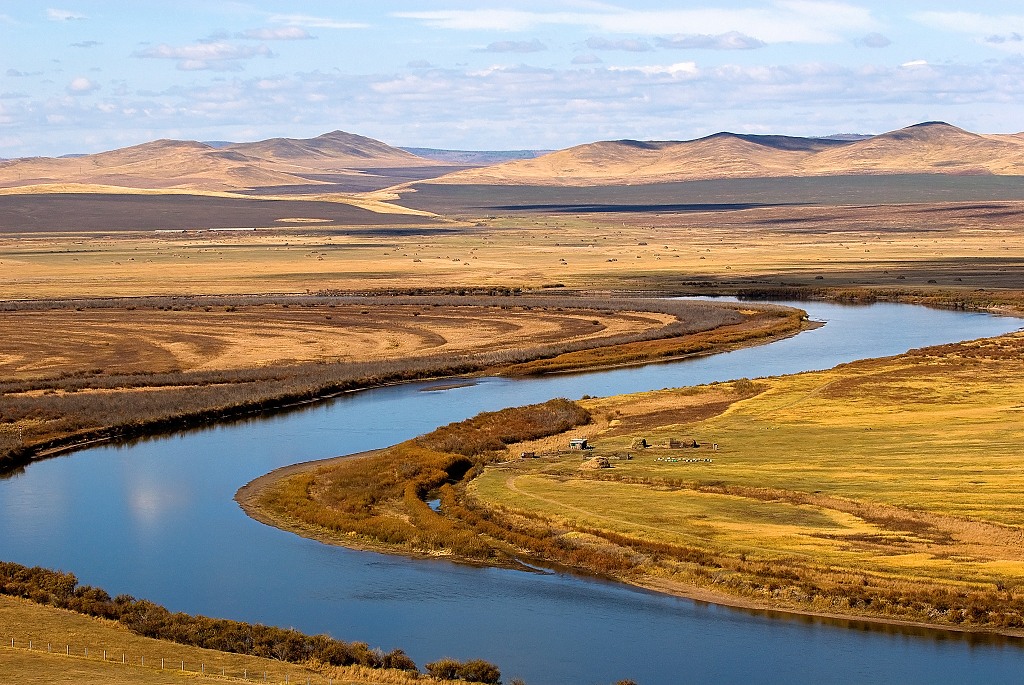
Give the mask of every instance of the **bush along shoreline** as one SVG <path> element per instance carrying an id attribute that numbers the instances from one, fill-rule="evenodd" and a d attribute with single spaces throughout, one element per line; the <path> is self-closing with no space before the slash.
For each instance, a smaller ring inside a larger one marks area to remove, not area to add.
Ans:
<path id="1" fill-rule="evenodd" d="M 112 597 L 103 589 L 79 584 L 75 574 L 38 567 L 29 567 L 11 562 L 0 562 L 0 595 L 24 598 L 36 603 L 68 610 L 88 616 L 116 621 L 136 635 L 212 650 L 271 659 L 298 665 L 314 663 L 331 666 L 361 666 L 373 669 L 390 669 L 419 674 L 416 663 L 399 648 L 388 652 L 368 647 L 367 643 L 339 641 L 325 634 L 307 635 L 296 630 L 170 611 L 159 604 L 127 595 Z M 445 658 L 426 665 L 427 676 L 497 685 L 502 678 L 498 666 L 476 658 L 463 662 Z"/>

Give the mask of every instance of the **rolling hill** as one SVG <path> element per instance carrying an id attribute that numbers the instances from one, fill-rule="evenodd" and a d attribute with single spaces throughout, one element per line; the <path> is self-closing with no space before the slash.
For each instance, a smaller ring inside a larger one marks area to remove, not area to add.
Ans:
<path id="1" fill-rule="evenodd" d="M 160 140 L 97 154 L 52 158 L 40 157 L 0 161 L 0 187 L 13 187 L 64 184 L 151 189 L 170 189 L 224 191 L 281 186 L 308 186 L 326 183 L 325 175 L 354 176 L 366 175 L 366 169 L 400 167 L 425 167 L 437 165 L 435 161 L 424 159 L 372 139 L 340 131 L 336 131 L 311 139 L 276 138 L 259 142 L 213 145 L 194 141 Z"/>
<path id="2" fill-rule="evenodd" d="M 977 174 L 1024 175 L 1024 135 L 978 135 L 943 122 L 928 122 L 868 138 L 808 138 L 720 133 L 690 141 L 606 141 L 577 146 L 538 157 L 449 174 L 426 182 L 444 184 L 550 185 L 571 186 L 661 183 L 679 181 L 732 178 L 793 177 L 862 174 Z"/>

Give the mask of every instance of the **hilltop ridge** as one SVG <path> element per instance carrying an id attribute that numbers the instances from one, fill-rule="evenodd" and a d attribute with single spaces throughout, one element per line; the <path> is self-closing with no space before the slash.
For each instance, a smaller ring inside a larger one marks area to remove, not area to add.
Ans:
<path id="1" fill-rule="evenodd" d="M 897 174 L 914 173 L 1024 175 L 1024 138 L 1021 134 L 987 135 L 972 133 L 944 122 L 925 122 L 875 136 L 840 136 L 824 138 L 742 134 L 723 132 L 688 141 L 603 141 L 576 146 L 531 159 L 513 161 L 480 169 L 463 170 L 427 182 L 445 184 L 556 185 L 572 186 L 652 183 L 729 178 L 824 176 L 854 174 Z"/>

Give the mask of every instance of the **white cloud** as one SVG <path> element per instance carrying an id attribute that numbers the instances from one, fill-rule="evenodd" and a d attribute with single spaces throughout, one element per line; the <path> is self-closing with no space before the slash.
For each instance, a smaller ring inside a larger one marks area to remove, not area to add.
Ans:
<path id="1" fill-rule="evenodd" d="M 276 24 L 282 24 L 290 26 L 301 26 L 313 28 L 342 29 L 361 29 L 368 28 L 369 24 L 358 22 L 342 21 L 329 18 L 306 15 L 294 14 L 278 14 L 270 17 L 270 22 Z"/>
<path id="2" fill-rule="evenodd" d="M 218 71 L 235 71 L 241 69 L 240 61 L 257 57 L 270 57 L 274 54 L 265 46 L 239 45 L 223 41 L 212 41 L 183 46 L 172 46 L 165 44 L 149 47 L 137 52 L 132 56 L 140 58 L 167 59 L 178 60 L 177 69 L 185 71 L 213 70 Z"/>
<path id="3" fill-rule="evenodd" d="M 238 38 L 257 40 L 306 40 L 314 38 L 308 31 L 298 26 L 286 26 L 282 27 L 267 27 L 247 30 L 237 35 Z"/>
<path id="4" fill-rule="evenodd" d="M 85 15 L 72 11 L 60 9 L 48 8 L 46 11 L 47 20 L 58 22 L 79 20 L 83 20 L 87 18 Z"/>
<path id="5" fill-rule="evenodd" d="M 67 85 L 67 92 L 72 95 L 84 95 L 98 90 L 100 86 L 86 77 L 76 77 Z"/>
<path id="6" fill-rule="evenodd" d="M 392 16 L 424 22 L 429 27 L 456 30 L 487 30 L 524 31 L 544 26 L 574 25 L 609 33 L 655 36 L 677 34 L 692 35 L 696 34 L 719 35 L 736 32 L 767 43 L 788 42 L 819 43 L 839 42 L 847 35 L 876 29 L 878 25 L 868 9 L 844 3 L 825 0 L 776 0 L 767 7 L 688 9 L 670 10 L 638 10 L 611 8 L 601 11 L 565 12 L 545 12 L 488 9 L 397 12 Z"/>
<path id="7" fill-rule="evenodd" d="M 954 12 L 929 11 L 913 14 L 913 18 L 928 27 L 940 30 L 969 35 L 977 42 L 994 48 L 1016 53 L 1024 52 L 1024 40 L 1020 40 L 1024 33 L 1024 14 L 1012 14 L 990 15 L 973 12 L 958 11 Z"/>
<path id="8" fill-rule="evenodd" d="M 686 76 L 694 76 L 698 74 L 699 70 L 696 64 L 693 61 L 664 65 L 628 66 L 608 66 L 609 71 L 630 72 L 638 72 L 647 76 L 668 75 L 673 77 Z"/>
<path id="9" fill-rule="evenodd" d="M 766 46 L 763 41 L 736 31 L 731 31 L 717 35 L 699 34 L 680 34 L 667 38 L 657 38 L 658 47 L 678 49 L 710 49 L 721 50 L 756 49 Z"/>
<path id="10" fill-rule="evenodd" d="M 529 53 L 543 51 L 547 50 L 547 46 L 538 39 L 534 39 L 530 41 L 499 41 L 490 43 L 482 52 L 503 53 Z"/>
<path id="11" fill-rule="evenodd" d="M 873 32 L 866 35 L 858 41 L 858 43 L 870 48 L 885 48 L 892 44 L 892 42 L 889 38 L 882 34 L 877 32 Z"/>
<path id="12" fill-rule="evenodd" d="M 915 60 L 906 62 L 899 65 L 903 68 L 911 68 L 928 66 L 928 61 L 921 59 Z"/>
<path id="13" fill-rule="evenodd" d="M 914 13 L 911 17 L 930 27 L 957 32 L 979 35 L 985 35 L 1010 31 L 1024 32 L 1024 15 L 989 15 L 973 12 L 957 11 L 953 12 L 931 11 Z"/>
<path id="14" fill-rule="evenodd" d="M 653 49 L 647 41 L 634 39 L 625 39 L 613 40 L 602 37 L 591 37 L 585 43 L 586 47 L 593 50 L 617 50 L 631 52 L 647 52 Z"/>

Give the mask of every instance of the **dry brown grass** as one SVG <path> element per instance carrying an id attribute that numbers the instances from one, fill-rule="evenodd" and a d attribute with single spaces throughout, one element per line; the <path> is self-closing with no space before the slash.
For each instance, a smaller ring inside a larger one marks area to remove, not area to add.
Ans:
<path id="1" fill-rule="evenodd" d="M 608 552 L 632 555 L 629 570 L 612 573 L 633 582 L 686 592 L 709 592 L 767 606 L 1010 631 L 1024 628 L 1024 521 L 1019 506 L 1021 462 L 1024 337 L 1018 335 L 931 348 L 888 359 L 863 361 L 830 370 L 780 378 L 585 401 L 598 422 L 587 433 L 600 456 L 632 451 L 634 460 L 612 462 L 614 468 L 579 473 L 579 458 L 562 456 L 492 467 L 468 487 L 479 504 L 513 522 L 520 516 L 543 521 L 554 530 L 589 535 Z M 567 439 L 565 435 L 509 448 L 541 451 Z M 672 437 L 699 441 L 700 449 L 668 449 Z M 632 447 L 638 435 L 656 446 L 646 450 Z"/>
<path id="2" fill-rule="evenodd" d="M 305 682 L 307 678 L 317 685 L 327 685 L 329 679 L 336 683 L 383 683 L 405 685 L 415 680 L 407 674 L 354 667 L 327 667 L 305 668 L 271 660 L 191 647 L 134 635 L 116 622 L 97 619 L 11 597 L 0 596 L 0 681 L 7 683 L 72 683 L 77 685 L 137 683 L 145 685 L 165 685 L 197 681 L 203 668 L 208 676 L 199 682 L 241 682 L 247 672 L 250 681 L 262 681 L 264 672 L 268 673 L 268 682 Z M 107 653 L 107 662 L 102 661 L 104 649 Z M 166 669 L 159 670 L 162 658 Z M 227 678 L 219 678 L 222 669 Z M 184 660 L 185 672 L 180 669 Z M 16 648 L 11 648 L 12 637 Z"/>
<path id="3" fill-rule="evenodd" d="M 798 284 L 823 287 L 1024 288 L 1024 202 L 998 202 L 981 207 L 971 203 L 858 207 L 773 207 L 728 212 L 648 213 L 500 217 L 482 220 L 486 226 L 416 231 L 347 229 L 331 225 L 270 231 L 230 232 L 0 235 L 0 298 L 22 298 L 172 294 L 298 292 L 332 289 L 355 291 L 436 287 L 494 286 L 535 287 L 559 283 L 571 288 L 617 288 L 635 290 L 691 291 Z"/>
<path id="4" fill-rule="evenodd" d="M 583 340 L 654 330 L 676 320 L 672 315 L 655 312 L 619 312 L 521 306 L 433 306 L 429 303 L 383 306 L 377 303 L 224 305 L 214 306 L 181 301 L 159 306 L 143 301 L 131 308 L 45 309 L 0 312 L 0 379 L 11 380 L 100 371 L 107 374 L 154 373 L 239 369 L 306 362 L 337 361 L 365 362 L 426 355 L 469 353 Z"/>

